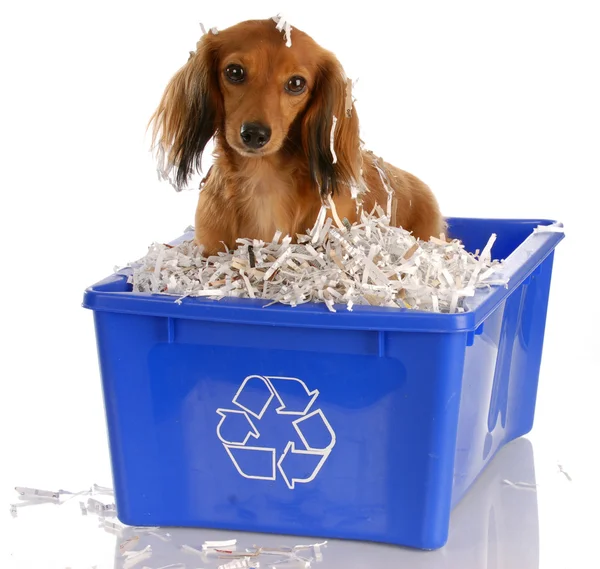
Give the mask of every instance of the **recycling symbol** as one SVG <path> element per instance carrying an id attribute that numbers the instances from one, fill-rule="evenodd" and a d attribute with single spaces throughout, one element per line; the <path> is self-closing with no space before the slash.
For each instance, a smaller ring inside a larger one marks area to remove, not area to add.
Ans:
<path id="1" fill-rule="evenodd" d="M 219 408 L 215 411 L 220 417 L 216 430 L 217 435 L 238 473 L 248 479 L 276 481 L 279 474 L 289 489 L 295 489 L 297 484 L 305 484 L 314 480 L 325 463 L 336 442 L 336 435 L 321 409 L 317 407 L 318 390 L 311 391 L 303 381 L 296 378 L 252 375 L 245 378 L 232 400 L 232 408 Z"/>

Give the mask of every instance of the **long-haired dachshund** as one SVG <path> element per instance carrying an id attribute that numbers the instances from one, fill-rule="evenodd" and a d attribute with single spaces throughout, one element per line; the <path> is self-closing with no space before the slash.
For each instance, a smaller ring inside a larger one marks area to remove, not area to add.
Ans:
<path id="1" fill-rule="evenodd" d="M 184 185 L 199 167 L 204 146 L 215 136 L 214 162 L 201 190 L 195 218 L 195 241 L 204 247 L 205 254 L 214 254 L 225 245 L 234 249 L 237 238 L 252 238 L 270 241 L 277 230 L 294 237 L 313 227 L 324 199 L 332 196 L 339 218 L 346 218 L 352 223 L 357 220 L 357 202 L 353 197 L 359 191 L 362 208 L 370 212 L 377 202 L 385 211 L 391 194 L 391 220 L 424 241 L 446 231 L 446 225 L 432 191 L 416 177 L 385 162 L 363 149 L 359 134 L 359 121 L 352 102 L 350 83 L 336 57 L 298 29 L 292 29 L 290 48 L 273 19 L 244 22 L 224 30 L 203 35 L 187 62 L 172 78 L 153 117 L 154 138 L 174 170 L 178 185 Z"/>

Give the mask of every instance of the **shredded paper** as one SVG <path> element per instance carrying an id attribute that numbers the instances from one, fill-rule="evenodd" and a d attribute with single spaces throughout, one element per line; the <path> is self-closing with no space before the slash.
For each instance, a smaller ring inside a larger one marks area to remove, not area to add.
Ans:
<path id="1" fill-rule="evenodd" d="M 192 239 L 173 245 L 154 243 L 143 258 L 129 265 L 132 270 L 129 279 L 134 292 L 173 295 L 180 303 L 184 297 L 204 297 L 218 300 L 227 297 L 258 299 L 294 306 L 310 302 L 324 303 L 332 313 L 341 305 L 350 310 L 356 305 L 389 307 L 447 313 L 465 312 L 464 299 L 474 296 L 476 289 L 506 284 L 506 278 L 495 278 L 501 263 L 492 259 L 491 249 L 496 237 L 493 233 L 483 251 L 468 252 L 460 241 L 434 237 L 427 241 L 419 240 L 403 228 L 390 225 L 389 218 L 378 205 L 370 215 L 362 210 L 359 222 L 352 225 L 337 215 L 333 201 L 329 199 L 329 206 L 322 207 L 314 227 L 292 243 L 292 238 L 277 232 L 271 242 L 248 239 L 237 239 L 237 248 L 206 257 Z M 327 217 L 329 207 L 332 214 L 331 218 Z"/>
<path id="2" fill-rule="evenodd" d="M 291 33 L 291 26 L 289 21 L 282 14 L 278 14 L 272 18 L 276 24 L 276 29 L 281 32 L 282 31 L 284 32 L 284 36 L 286 44 L 288 48 L 292 46 Z"/>

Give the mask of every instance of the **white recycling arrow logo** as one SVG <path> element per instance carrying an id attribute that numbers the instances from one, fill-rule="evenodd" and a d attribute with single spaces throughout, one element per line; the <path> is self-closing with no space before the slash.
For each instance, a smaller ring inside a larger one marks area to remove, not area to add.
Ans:
<path id="1" fill-rule="evenodd" d="M 239 474 L 245 478 L 276 481 L 278 471 L 289 489 L 293 489 L 299 484 L 309 483 L 314 480 L 323 466 L 336 443 L 336 435 L 321 409 L 311 411 L 319 395 L 319 390 L 310 391 L 304 382 L 298 378 L 251 375 L 245 378 L 232 400 L 236 408 L 230 409 L 219 408 L 215 411 L 220 417 L 216 430 L 218 436 Z M 295 441 L 290 440 L 282 451 L 272 446 L 259 446 L 261 435 L 255 423 L 263 418 L 272 405 L 277 416 L 288 416 L 299 440 Z"/>

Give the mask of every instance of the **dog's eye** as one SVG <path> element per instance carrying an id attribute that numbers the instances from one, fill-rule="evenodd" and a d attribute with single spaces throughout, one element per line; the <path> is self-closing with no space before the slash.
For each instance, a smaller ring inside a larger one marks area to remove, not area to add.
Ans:
<path id="1" fill-rule="evenodd" d="M 225 74 L 228 80 L 234 83 L 240 83 L 244 81 L 245 77 L 245 72 L 242 66 L 235 64 L 230 64 L 225 70 Z"/>
<path id="2" fill-rule="evenodd" d="M 288 81 L 285 88 L 288 92 L 292 94 L 297 95 L 301 93 L 305 90 L 306 85 L 306 81 L 303 77 L 299 76 L 292 76 Z"/>

